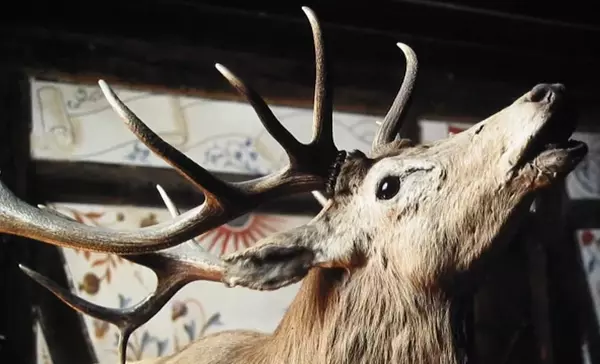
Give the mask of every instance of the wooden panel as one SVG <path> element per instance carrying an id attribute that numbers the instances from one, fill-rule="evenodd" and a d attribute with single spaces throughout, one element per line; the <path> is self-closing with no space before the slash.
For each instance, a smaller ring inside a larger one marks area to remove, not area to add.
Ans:
<path id="1" fill-rule="evenodd" d="M 94 8 L 94 16 L 87 16 L 85 21 L 73 21 L 71 14 L 78 11 L 85 15 L 89 11 L 85 3 L 70 4 L 69 11 L 40 5 L 29 11 L 29 19 L 20 19 L 21 28 L 5 40 L 22 44 L 27 28 L 43 30 L 47 38 L 54 38 L 59 30 L 73 34 L 98 35 L 103 34 L 110 38 L 152 40 L 163 44 L 205 46 L 307 61 L 312 57 L 308 26 L 300 9 L 302 5 L 312 6 L 324 23 L 331 50 L 338 61 L 363 62 L 380 65 L 401 62 L 401 57 L 394 45 L 398 41 L 407 42 L 414 46 L 426 67 L 433 67 L 460 74 L 499 80 L 517 80 L 525 78 L 532 82 L 552 78 L 571 83 L 576 82 L 594 87 L 594 83 L 589 77 L 597 79 L 599 72 L 596 66 L 599 45 L 597 28 L 584 29 L 560 26 L 559 22 L 541 23 L 524 21 L 507 17 L 494 17 L 438 7 L 434 8 L 418 2 L 394 1 L 365 2 L 315 1 L 289 1 L 277 3 L 262 1 L 241 3 L 229 1 L 156 1 L 151 3 L 131 1 L 109 1 L 102 7 Z M 149 61 L 172 56 L 172 52 L 153 53 Z M 47 14 L 52 11 L 55 16 L 31 17 L 31 11 Z M 100 43 L 90 42 L 90 48 L 101 47 Z M 24 54 L 7 54 L 7 59 Z M 137 26 L 131 26 L 131 19 L 135 19 Z M 58 56 L 46 53 L 46 58 Z"/>

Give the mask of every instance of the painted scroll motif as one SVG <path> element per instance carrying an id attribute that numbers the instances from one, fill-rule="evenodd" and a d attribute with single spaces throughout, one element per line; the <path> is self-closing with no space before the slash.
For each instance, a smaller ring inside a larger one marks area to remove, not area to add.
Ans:
<path id="1" fill-rule="evenodd" d="M 265 174 L 280 167 L 287 161 L 283 150 L 265 130 L 251 107 L 248 103 L 163 94 L 156 94 L 125 89 L 114 88 L 118 95 L 150 128 L 189 157 L 209 170 L 234 173 Z M 108 104 L 97 85 L 81 85 L 41 81 L 32 79 L 32 108 L 33 124 L 31 138 L 32 154 L 34 159 L 81 161 L 167 167 L 165 162 L 151 153 L 127 128 Z M 368 151 L 377 126 L 375 116 L 334 112 L 334 135 L 336 143 L 341 149 L 358 149 Z M 277 106 L 271 106 L 272 110 L 286 128 L 301 141 L 306 142 L 311 138 L 313 113 L 311 109 Z"/>

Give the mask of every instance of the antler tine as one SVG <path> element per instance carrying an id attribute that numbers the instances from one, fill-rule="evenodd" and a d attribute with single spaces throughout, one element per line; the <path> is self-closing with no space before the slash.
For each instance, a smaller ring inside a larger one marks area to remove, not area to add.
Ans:
<path id="1" fill-rule="evenodd" d="M 305 6 L 301 8 L 309 20 L 313 36 L 315 55 L 316 72 L 315 79 L 314 112 L 313 137 L 311 143 L 322 145 L 324 147 L 329 147 L 333 145 L 333 89 L 331 85 L 331 76 L 329 72 L 323 37 L 320 24 L 316 15 L 309 7 Z"/>
<path id="2" fill-rule="evenodd" d="M 337 151 L 333 141 L 332 118 L 333 105 L 332 100 L 333 95 L 329 73 L 327 67 L 323 38 L 318 19 L 312 10 L 307 7 L 301 7 L 310 23 L 313 34 L 316 64 L 316 72 L 314 106 L 313 136 L 309 145 L 325 152 L 336 153 Z M 274 137 L 286 151 L 292 166 L 298 165 L 300 159 L 306 159 L 307 146 L 299 142 L 280 122 L 274 115 L 264 100 L 249 86 L 224 66 L 217 63 L 216 68 L 230 83 L 235 89 L 247 99 L 252 106 L 270 135 Z"/>
<path id="3" fill-rule="evenodd" d="M 118 350 L 120 363 L 125 364 L 127 342 L 130 335 L 138 328 L 147 322 L 182 288 L 187 284 L 195 280 L 221 281 L 223 274 L 223 268 L 219 260 L 205 251 L 201 251 L 198 245 L 190 243 L 187 250 L 184 246 L 174 247 L 168 251 L 126 256 L 123 258 L 149 268 L 156 274 L 158 283 L 155 291 L 134 306 L 120 309 L 103 307 L 83 299 L 58 285 L 46 277 L 22 265 L 18 265 L 22 271 L 42 286 L 50 291 L 62 301 L 72 308 L 83 314 L 88 315 L 115 325 L 119 331 L 119 337 Z M 173 218 L 178 215 L 177 209 L 162 187 L 158 185 L 157 188 Z"/>
<path id="4" fill-rule="evenodd" d="M 111 253 L 124 255 L 131 254 L 137 254 L 165 249 L 181 243 L 222 224 L 244 212 L 244 201 L 236 201 L 240 206 L 237 210 L 232 208 L 226 209 L 209 195 L 203 204 L 179 216 L 175 220 L 135 230 L 120 231 L 82 224 L 46 208 L 36 208 L 21 200 L 12 193 L 4 184 L 0 181 L 0 232 L 26 237 L 59 246 L 89 251 Z"/>
<path id="5" fill-rule="evenodd" d="M 311 192 L 313 196 L 322 207 L 324 207 L 328 204 L 329 200 L 319 191 L 315 191 L 317 190 Z"/>
<path id="6" fill-rule="evenodd" d="M 212 266 L 212 271 L 208 270 L 209 265 L 205 261 L 195 260 L 184 261 L 182 257 L 161 253 L 152 253 L 145 255 L 123 257 L 126 259 L 146 266 L 152 269 L 157 276 L 158 282 L 156 290 L 134 306 L 120 309 L 103 307 L 83 299 L 61 287 L 51 280 L 44 276 L 22 265 L 19 266 L 27 275 L 39 284 L 50 291 L 62 301 L 72 308 L 83 314 L 88 315 L 115 325 L 119 330 L 119 354 L 121 363 L 125 363 L 125 350 L 129 336 L 138 328 L 150 320 L 173 296 L 177 292 L 187 284 L 196 280 L 202 280 L 219 281 L 222 275 L 220 266 Z"/>
<path id="7" fill-rule="evenodd" d="M 173 218 L 179 215 L 179 210 L 175 205 L 166 192 L 158 183 L 156 187 L 167 209 Z"/>
<path id="8" fill-rule="evenodd" d="M 168 210 L 173 218 L 177 217 L 180 214 L 178 209 L 172 201 L 164 189 L 158 184 L 156 187 Z M 186 243 L 190 246 L 203 252 L 205 251 L 193 237 Z"/>
<path id="9" fill-rule="evenodd" d="M 181 175 L 202 191 L 208 199 L 221 200 L 229 197 L 232 201 L 242 196 L 230 185 L 217 178 L 204 168 L 190 159 L 184 154 L 162 139 L 143 122 L 139 118 L 139 117 L 128 108 L 105 81 L 99 80 L 99 85 L 106 99 L 116 113 L 121 117 L 128 127 L 136 136 L 141 141 L 158 156 L 168 163 Z"/>
<path id="10" fill-rule="evenodd" d="M 117 96 L 102 79 L 99 84 L 109 103 L 124 120 L 131 131 L 151 150 L 172 166 L 185 178 L 190 181 L 205 194 L 204 204 L 178 216 L 171 221 L 135 230 L 120 231 L 82 224 L 42 209 L 37 209 L 16 197 L 5 185 L 0 182 L 0 232 L 22 236 L 55 245 L 83 250 L 126 255 L 135 255 L 167 249 L 180 244 L 243 214 L 271 200 L 294 194 L 331 187 L 334 183 L 340 166 L 346 156 L 345 151 L 338 151 L 330 138 L 331 125 L 331 108 L 320 33 L 316 19 L 310 10 L 304 9 L 311 21 L 315 35 L 318 67 L 315 98 L 317 105 L 315 111 L 319 116 L 315 118 L 315 129 L 321 131 L 318 137 L 309 144 L 300 143 L 276 121 L 262 100 L 251 92 L 247 93 L 254 107 L 258 110 L 263 122 L 273 135 L 293 157 L 290 164 L 281 170 L 267 176 L 239 183 L 228 183 L 220 180 L 163 140 L 140 120 Z M 244 90 L 250 90 L 237 83 Z"/>
<path id="11" fill-rule="evenodd" d="M 127 309 L 122 310 L 103 307 L 85 300 L 73 294 L 67 290 L 59 286 L 53 281 L 42 275 L 22 265 L 19 265 L 20 269 L 39 284 L 50 291 L 59 299 L 72 308 L 79 312 L 113 324 L 118 327 L 119 333 L 118 349 L 119 359 L 119 363 L 126 364 L 126 348 L 128 339 L 131 334 L 141 323 L 137 325 L 131 323 L 131 316 L 128 316 Z"/>
<path id="12" fill-rule="evenodd" d="M 298 141 L 281 123 L 275 116 L 272 111 L 261 96 L 254 90 L 224 66 L 217 63 L 215 66 L 219 72 L 223 75 L 236 90 L 245 97 L 254 109 L 260 120 L 270 135 L 278 141 L 285 151 L 292 164 L 298 163 L 297 156 L 301 155 L 305 150 L 305 146 Z"/>
<path id="13" fill-rule="evenodd" d="M 380 146 L 392 142 L 396 137 L 401 127 L 402 121 L 407 104 L 410 100 L 416 79 L 418 68 L 418 62 L 416 54 L 408 45 L 401 43 L 396 44 L 403 52 L 406 59 L 406 69 L 403 82 L 397 95 L 393 103 L 376 133 L 375 137 L 372 144 L 372 150 L 376 150 Z"/>

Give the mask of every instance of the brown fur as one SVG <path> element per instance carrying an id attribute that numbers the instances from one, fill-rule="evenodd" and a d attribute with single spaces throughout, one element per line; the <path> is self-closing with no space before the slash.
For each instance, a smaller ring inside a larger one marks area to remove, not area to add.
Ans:
<path id="1" fill-rule="evenodd" d="M 451 335 L 449 321 L 449 306 L 439 297 L 425 295 L 420 297 L 412 295 L 411 290 L 400 287 L 387 291 L 380 288 L 390 284 L 378 273 L 383 267 L 377 263 L 378 267 L 370 267 L 352 280 L 344 283 L 337 272 L 334 278 L 324 269 L 316 269 L 310 272 L 286 315 L 272 336 L 242 331 L 221 332 L 206 337 L 168 358 L 149 360 L 139 363 L 175 363 L 179 364 L 198 363 L 214 364 L 221 363 L 241 364 L 278 363 L 326 363 L 331 364 L 354 363 L 377 364 L 406 362 L 411 363 L 454 363 L 454 353 L 450 342 L 444 339 Z M 409 306 L 410 310 L 400 309 Z"/>
<path id="2" fill-rule="evenodd" d="M 414 145 L 406 141 L 392 142 L 369 157 L 359 152 L 350 154 L 341 169 L 331 201 L 318 216 L 305 226 L 269 237 L 252 248 L 225 258 L 229 268 L 229 282 L 257 289 L 273 289 L 304 279 L 301 289 L 275 332 L 271 335 L 240 331 L 223 332 L 205 337 L 170 357 L 141 363 L 248 364 L 363 364 L 405 363 L 418 364 L 454 364 L 460 359 L 455 344 L 456 323 L 452 318 L 453 303 L 476 273 L 517 231 L 537 190 L 564 176 L 584 157 L 567 149 L 551 148 L 526 157 L 524 150 L 547 123 L 555 123 L 556 103 L 536 100 L 528 93 L 507 108 L 462 133 L 428 145 Z M 378 182 L 388 175 L 400 176 L 402 182 L 399 192 L 387 201 L 374 198 Z M 571 133 L 556 131 L 562 141 Z"/>

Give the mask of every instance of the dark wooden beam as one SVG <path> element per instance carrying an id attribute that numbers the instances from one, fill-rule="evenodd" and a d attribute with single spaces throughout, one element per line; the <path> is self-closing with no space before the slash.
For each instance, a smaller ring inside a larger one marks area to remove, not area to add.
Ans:
<path id="1" fill-rule="evenodd" d="M 594 31 L 600 29 L 597 25 L 597 18 L 593 13 L 594 6 L 586 0 L 573 0 L 567 3 L 561 2 L 552 3 L 541 0 L 529 0 L 525 3 L 519 0 L 488 1 L 484 2 L 477 0 L 390 0 L 399 3 L 410 3 L 428 8 L 433 11 L 437 9 L 444 9 L 457 13 L 467 13 L 485 18 L 494 18 L 502 20 L 511 20 L 535 26 L 549 26 L 557 28 L 576 29 Z"/>
<path id="2" fill-rule="evenodd" d="M 568 212 L 567 216 L 569 227 L 575 230 L 590 229 L 600 229 L 600 201 L 588 199 L 583 200 L 570 200 L 568 203 Z"/>
<path id="3" fill-rule="evenodd" d="M 271 103 L 304 107 L 312 107 L 314 72 L 313 52 L 309 28 L 301 14 L 279 18 L 229 9 L 202 7 L 188 13 L 197 15 L 194 23 L 202 26 L 193 32 L 200 39 L 189 39 L 189 33 L 176 33 L 172 28 L 164 29 L 162 36 L 152 36 L 156 30 L 156 22 L 144 33 L 144 22 L 133 32 L 112 30 L 93 22 L 79 25 L 67 23 L 4 24 L 0 47 L 3 51 L 0 65 L 25 69 L 31 75 L 54 80 L 95 83 L 99 77 L 114 83 L 136 88 L 221 98 L 239 98 L 214 68 L 214 62 L 221 62 L 246 79 Z M 583 113 L 582 130 L 598 130 L 600 111 L 596 106 L 596 89 L 600 68 L 582 64 L 588 62 L 572 54 L 560 61 L 544 57 L 530 57 L 521 53 L 499 52 L 490 54 L 477 50 L 464 51 L 459 46 L 424 42 L 421 49 L 415 44 L 422 66 L 417 82 L 412 110 L 406 123 L 415 132 L 417 119 L 425 113 L 441 117 L 462 117 L 483 118 L 505 106 L 540 81 L 564 81 L 579 103 Z M 328 25 L 336 19 L 331 15 L 325 27 L 328 44 L 333 46 L 331 58 L 335 76 L 335 104 L 337 110 L 381 115 L 385 113 L 398 89 L 404 73 L 404 63 L 401 52 L 393 45 L 398 38 L 372 33 L 358 27 L 350 29 Z M 226 39 L 216 30 L 217 24 L 237 24 L 236 28 L 248 30 Z M 133 15 L 134 10 L 122 5 L 123 14 Z M 168 11 L 182 11 L 175 3 Z M 460 61 L 452 62 L 451 57 L 462 57 Z"/>
<path id="4" fill-rule="evenodd" d="M 34 300 L 34 291 L 33 282 L 21 272 L 18 267 L 19 263 L 31 265 L 35 258 L 32 253 L 30 240 L 17 237 L 0 234 L 0 362 L 7 363 L 32 363 L 35 359 L 35 344 L 33 332 L 33 319 L 32 304 Z M 29 105 L 28 82 L 22 73 L 14 70 L 1 70 L 0 75 L 0 112 L 3 116 L 0 120 L 0 169 L 3 182 L 19 197 L 27 199 L 28 187 L 27 180 L 28 144 L 28 131 Z"/>
<path id="5" fill-rule="evenodd" d="M 81 334 L 85 331 L 81 316 L 60 301 L 51 293 L 34 282 L 19 269 L 19 264 L 23 264 L 50 278 L 62 286 L 67 286 L 68 282 L 61 255 L 56 247 L 27 239 L 10 235 L 1 235 L 0 240 L 0 337 L 0 362 L 13 363 L 35 363 L 36 351 L 34 331 L 34 317 L 38 320 L 49 347 L 50 355 L 55 363 L 70 362 L 89 363 L 97 361 L 87 337 Z M 29 138 L 31 115 L 30 86 L 28 77 L 20 70 L 4 70 L 0 74 L 0 112 L 3 116 L 0 122 L 0 167 L 3 183 L 20 198 L 32 204 L 33 188 L 30 177 L 29 160 Z"/>
<path id="6" fill-rule="evenodd" d="M 79 163 L 75 162 L 34 161 L 32 167 L 36 201 L 43 202 L 63 202 L 93 204 L 124 205 L 155 207 L 165 207 L 156 189 L 156 185 L 160 184 L 167 192 L 177 206 L 182 209 L 189 209 L 201 204 L 204 200 L 203 195 L 171 168 L 158 168 L 84 162 Z M 314 215 L 320 211 L 321 207 L 311 194 L 300 194 L 261 206 L 256 212 L 284 214 Z M 248 180 L 259 176 L 223 173 L 214 173 L 217 177 L 229 182 L 238 182 Z"/>
<path id="7" fill-rule="evenodd" d="M 29 10 L 27 18 L 13 19 L 4 25 L 9 32 L 8 41 L 20 42 L 29 30 L 36 29 L 53 39 L 61 32 L 83 35 L 91 39 L 99 35 L 114 38 L 149 40 L 167 45 L 203 46 L 248 53 L 309 61 L 312 57 L 308 24 L 300 10 L 301 5 L 311 5 L 322 20 L 329 42 L 330 53 L 340 62 L 352 61 L 360 63 L 381 65 L 401 62 L 401 56 L 393 43 L 399 41 L 408 42 L 415 48 L 425 68 L 432 68 L 466 77 L 506 81 L 525 80 L 529 83 L 552 79 L 593 90 L 600 74 L 596 66 L 600 52 L 599 32 L 595 29 L 566 28 L 550 24 L 537 24 L 509 18 L 494 17 L 442 8 L 433 8 L 414 2 L 397 1 L 357 2 L 321 1 L 252 2 L 171 0 L 150 2 L 126 1 L 106 1 L 103 7 L 94 9 L 95 16 L 86 18 L 86 22 L 77 22 L 66 12 L 48 16 L 53 10 L 42 6 Z M 87 4 L 74 3 L 69 6 L 69 13 L 87 11 Z M 33 17 L 31 11 L 45 13 L 45 17 Z M 154 55 L 150 55 L 149 61 L 154 62 Z M 135 19 L 135 26 L 131 26 L 131 19 Z M 12 53 L 7 53 L 7 58 L 13 58 Z M 142 3 L 143 15 L 139 12 Z"/>
<path id="8" fill-rule="evenodd" d="M 35 283 L 20 270 L 18 265 L 23 264 L 36 270 L 63 286 L 67 284 L 67 280 L 60 254 L 56 247 L 40 243 L 27 239 L 4 234 L 0 238 L 0 303 L 2 307 L 0 311 L 0 362 L 31 363 L 35 361 L 36 348 L 33 323 L 36 315 L 44 332 L 54 362 L 91 362 L 95 359 L 89 343 L 82 334 L 83 324 L 79 315 L 61 302 L 48 291 Z M 1 133 L 0 167 L 2 174 L 2 181 L 19 197 L 31 203 L 32 187 L 29 177 L 29 136 L 31 113 L 29 80 L 25 74 L 18 70 L 3 70 L 0 74 L 0 109 L 3 117 L 0 123 Z"/>

